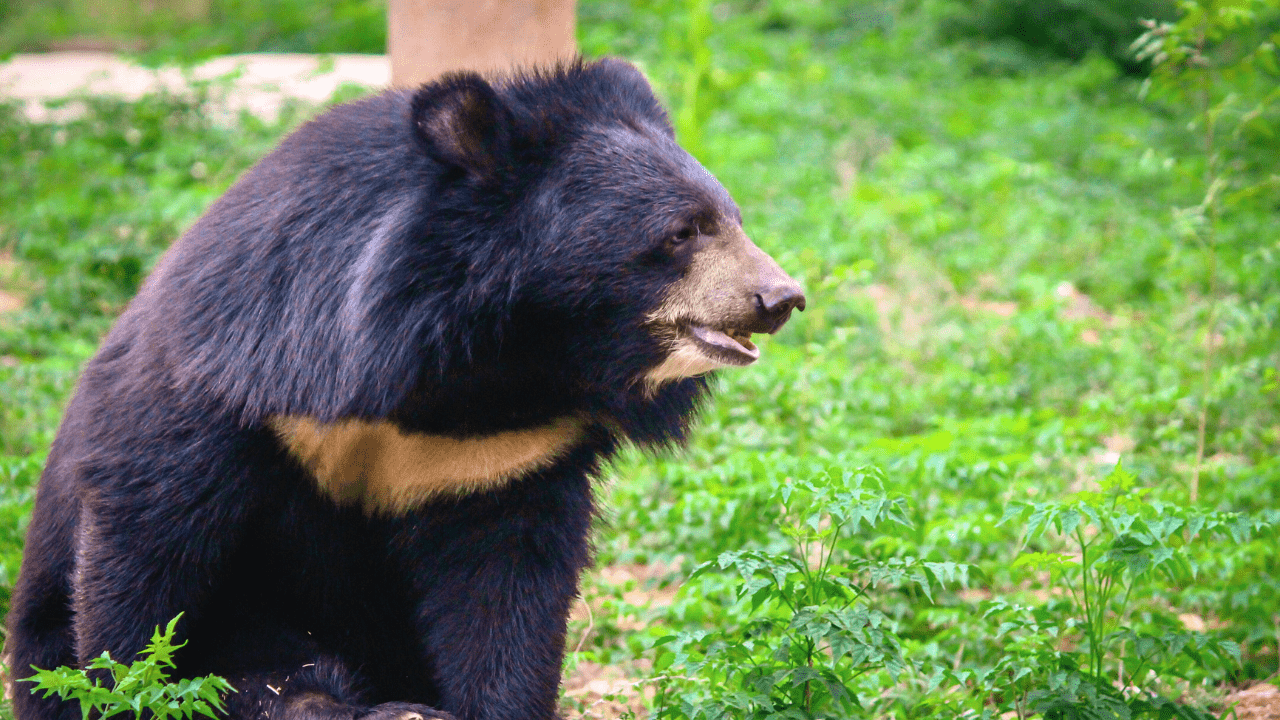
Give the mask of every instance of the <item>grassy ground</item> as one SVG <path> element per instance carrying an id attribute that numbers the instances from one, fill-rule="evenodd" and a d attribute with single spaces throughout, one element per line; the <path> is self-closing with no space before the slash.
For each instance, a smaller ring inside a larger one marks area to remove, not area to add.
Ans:
<path id="1" fill-rule="evenodd" d="M 1207 154 L 1194 105 L 1171 94 L 1140 98 L 1140 84 L 1097 57 L 1067 66 L 1013 46 L 940 39 L 945 6 L 912 2 L 629 3 L 581 2 L 579 35 L 584 53 L 621 55 L 641 64 L 673 108 L 682 140 L 736 195 L 752 237 L 806 283 L 811 307 L 766 344 L 759 366 L 726 375 L 690 449 L 672 458 L 627 456 L 609 473 L 609 520 L 599 529 L 599 559 L 571 628 L 566 704 L 574 716 L 611 717 L 633 711 L 666 717 L 1127 717 L 1132 714 L 1227 712 L 1233 690 L 1276 675 L 1280 637 L 1280 388 L 1280 263 L 1274 142 L 1246 131 L 1224 134 Z M 269 126 L 247 118 L 235 129 L 210 125 L 200 101 L 153 96 L 135 104 L 97 103 L 85 118 L 53 127 L 0 116 L 0 290 L 26 304 L 0 318 L 0 594 L 11 588 L 34 484 L 77 370 L 162 249 L 304 112 Z M 1198 214 L 1210 176 L 1229 167 L 1229 204 Z"/>

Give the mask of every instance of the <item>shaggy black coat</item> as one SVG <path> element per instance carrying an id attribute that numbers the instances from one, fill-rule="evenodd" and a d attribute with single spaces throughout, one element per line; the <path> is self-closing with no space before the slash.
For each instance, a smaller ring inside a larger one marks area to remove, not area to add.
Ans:
<path id="1" fill-rule="evenodd" d="M 301 127 L 226 193 L 165 256 L 83 373 L 43 474 L 8 624 L 13 669 L 83 664 L 105 650 L 127 661 L 145 646 L 154 628 L 183 611 L 180 675 L 222 673 L 241 691 L 230 697 L 231 717 L 392 717 L 412 703 L 440 708 L 468 720 L 536 720 L 554 717 L 567 614 L 589 553 L 593 476 L 624 441 L 650 446 L 681 442 L 707 382 L 699 378 L 671 381 L 655 391 L 638 379 L 662 360 L 664 349 L 645 329 L 645 319 L 683 270 L 662 244 L 681 223 L 700 213 L 738 214 L 724 189 L 675 144 L 669 120 L 640 73 L 625 63 L 604 60 L 488 82 L 474 75 L 454 75 L 413 92 L 391 91 L 336 108 Z M 552 465 L 485 492 L 439 497 L 404 513 L 372 514 L 325 497 L 265 423 L 278 416 L 392 421 L 407 430 L 461 437 L 532 427 L 566 415 L 587 419 L 583 437 Z M 29 695 L 19 684 L 14 703 L 18 720 L 74 720 L 79 707 Z"/>

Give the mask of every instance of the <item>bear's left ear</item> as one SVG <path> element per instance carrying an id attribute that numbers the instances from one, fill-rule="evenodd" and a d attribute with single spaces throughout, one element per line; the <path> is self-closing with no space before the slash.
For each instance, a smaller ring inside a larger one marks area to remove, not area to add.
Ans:
<path id="1" fill-rule="evenodd" d="M 497 170 L 501 158 L 507 157 L 513 118 L 492 87 L 478 74 L 471 72 L 449 73 L 439 80 L 423 86 L 414 95 L 411 112 L 415 132 L 427 151 L 434 159 L 476 176 L 487 177 Z"/>

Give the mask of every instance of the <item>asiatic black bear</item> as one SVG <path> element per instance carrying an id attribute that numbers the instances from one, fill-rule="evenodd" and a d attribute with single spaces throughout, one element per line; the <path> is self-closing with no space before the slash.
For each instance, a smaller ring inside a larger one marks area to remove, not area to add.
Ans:
<path id="1" fill-rule="evenodd" d="M 750 334 L 775 332 L 804 300 L 799 286 L 743 234 L 739 210 L 718 182 L 675 143 L 670 122 L 642 75 L 627 63 L 607 59 L 496 79 L 458 73 L 411 92 L 391 91 L 336 108 L 301 127 L 229 190 L 166 254 L 85 370 L 44 469 L 8 624 L 12 668 L 82 665 L 105 650 L 126 661 L 143 648 L 155 628 L 184 611 L 181 675 L 222 674 L 240 691 L 229 697 L 229 716 L 241 720 L 402 720 L 413 717 L 473 720 L 542 720 L 554 718 L 568 612 L 589 554 L 593 477 L 623 441 L 656 447 L 681 442 L 707 386 L 704 373 L 758 358 Z M 17 720 L 76 720 L 79 706 L 33 696 L 19 688 L 14 701 Z"/>

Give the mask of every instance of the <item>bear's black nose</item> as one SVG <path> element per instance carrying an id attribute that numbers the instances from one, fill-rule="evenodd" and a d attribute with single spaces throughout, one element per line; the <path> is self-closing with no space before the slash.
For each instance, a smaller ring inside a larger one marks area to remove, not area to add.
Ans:
<path id="1" fill-rule="evenodd" d="M 768 315 L 782 315 L 788 313 L 793 309 L 798 309 L 802 311 L 805 309 L 805 298 L 799 286 L 791 283 L 786 283 L 768 289 L 756 295 L 757 306 L 760 311 Z"/>
<path id="2" fill-rule="evenodd" d="M 788 277 L 786 282 L 782 282 L 764 289 L 755 296 L 758 314 L 773 328 L 768 332 L 774 332 L 785 323 L 793 309 L 805 310 L 805 298 L 800 286 Z"/>

